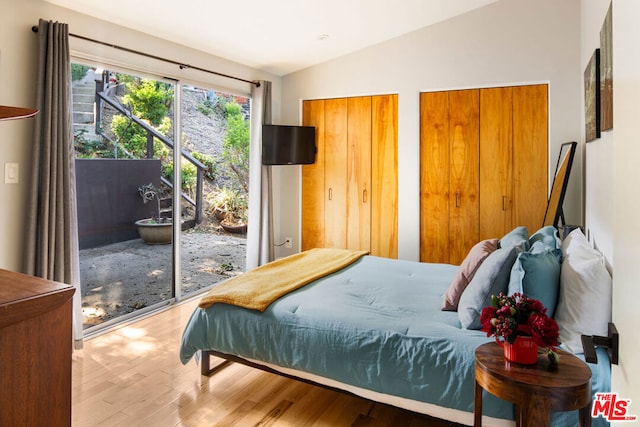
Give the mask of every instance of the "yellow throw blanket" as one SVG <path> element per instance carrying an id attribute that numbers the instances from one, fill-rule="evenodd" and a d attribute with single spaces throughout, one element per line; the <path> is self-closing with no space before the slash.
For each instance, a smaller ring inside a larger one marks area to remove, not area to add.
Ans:
<path id="1" fill-rule="evenodd" d="M 248 272 L 225 281 L 215 286 L 199 302 L 199 308 L 207 308 L 216 303 L 225 303 L 256 310 L 263 311 L 274 301 L 282 296 L 324 276 L 337 271 L 349 265 L 369 253 L 365 251 L 356 251 L 340 249 L 317 248 L 283 258 L 258 267 Z"/>

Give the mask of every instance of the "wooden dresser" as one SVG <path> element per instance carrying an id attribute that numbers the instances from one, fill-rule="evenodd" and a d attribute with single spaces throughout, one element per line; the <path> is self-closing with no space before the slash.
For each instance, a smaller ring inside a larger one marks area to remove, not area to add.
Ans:
<path id="1" fill-rule="evenodd" d="M 72 297 L 75 290 L 72 286 L 0 269 L 0 426 L 71 426 L 71 362 L 73 341 L 72 332 Z"/>

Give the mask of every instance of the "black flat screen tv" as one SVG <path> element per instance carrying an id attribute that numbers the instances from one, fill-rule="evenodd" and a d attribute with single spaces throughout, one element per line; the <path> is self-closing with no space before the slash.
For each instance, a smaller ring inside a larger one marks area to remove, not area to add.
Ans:
<path id="1" fill-rule="evenodd" d="M 315 162 L 316 147 L 315 144 L 315 127 L 311 126 L 264 125 L 262 127 L 262 165 L 282 165 L 311 164 Z"/>

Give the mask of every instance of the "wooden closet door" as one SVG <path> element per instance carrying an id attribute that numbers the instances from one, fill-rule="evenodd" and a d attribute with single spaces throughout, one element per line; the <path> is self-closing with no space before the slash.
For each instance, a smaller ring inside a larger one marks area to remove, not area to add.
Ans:
<path id="1" fill-rule="evenodd" d="M 480 240 L 495 238 L 499 238 L 512 229 L 515 225 L 512 220 L 513 216 L 513 157 L 512 153 L 513 135 L 512 123 L 513 119 L 512 109 L 513 89 L 509 87 L 480 89 L 480 236 Z"/>
<path id="2" fill-rule="evenodd" d="M 514 181 L 514 223 L 518 225 L 526 225 L 531 234 L 541 227 L 543 221 L 547 202 L 548 188 L 548 85 L 536 85 L 513 87 L 513 153 Z"/>
<path id="3" fill-rule="evenodd" d="M 346 98 L 325 100 L 325 208 L 325 216 L 324 220 L 325 228 L 325 247 L 334 248 L 347 248 L 347 218 L 346 214 L 347 196 L 347 173 L 348 169 L 347 154 L 347 135 L 348 127 L 347 123 L 348 111 Z"/>
<path id="4" fill-rule="evenodd" d="M 420 180 L 420 262 L 449 263 L 449 172 L 450 162 L 449 111 L 448 92 L 428 92 L 420 94 Z"/>
<path id="5" fill-rule="evenodd" d="M 479 173 L 479 90 L 461 90 L 457 91 L 421 93 L 421 261 L 429 262 L 459 264 L 478 240 L 479 232 L 479 206 L 478 197 Z"/>
<path id="6" fill-rule="evenodd" d="M 464 260 L 470 249 L 479 241 L 479 203 L 478 199 L 479 183 L 479 90 L 474 90 L 449 91 L 449 136 L 450 140 L 449 201 L 449 234 L 450 238 L 449 263 L 454 264 L 459 264 Z"/>
<path id="7" fill-rule="evenodd" d="M 325 195 L 325 155 L 324 144 L 325 122 L 325 100 L 320 100 L 303 101 L 303 125 L 316 127 L 316 163 L 302 166 L 301 237 L 301 247 L 302 251 L 314 248 L 324 247 Z"/>
<path id="8" fill-rule="evenodd" d="M 371 97 L 348 98 L 347 105 L 348 116 L 347 121 L 347 200 L 346 207 L 347 229 L 346 237 L 348 249 L 359 250 L 370 250 L 371 234 L 371 106 Z"/>
<path id="9" fill-rule="evenodd" d="M 373 96 L 371 110 L 372 115 L 371 122 L 372 126 L 371 137 L 371 174 L 372 178 L 371 187 L 371 195 L 365 195 L 366 200 L 371 200 L 371 255 L 392 258 L 397 258 L 398 254 L 398 112 L 398 95 L 389 95 Z"/>

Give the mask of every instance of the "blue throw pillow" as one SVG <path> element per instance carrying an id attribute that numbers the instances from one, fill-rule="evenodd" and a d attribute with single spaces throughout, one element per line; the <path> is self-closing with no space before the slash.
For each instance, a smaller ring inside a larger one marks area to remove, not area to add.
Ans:
<path id="1" fill-rule="evenodd" d="M 532 251 L 519 253 L 512 269 L 508 289 L 508 294 L 510 295 L 516 292 L 523 293 L 532 298 L 540 300 L 547 310 L 547 315 L 553 318 L 558 300 L 560 285 L 560 267 L 561 249 L 543 250 L 540 249 L 541 243 L 539 242 L 533 245 Z"/>
<path id="2" fill-rule="evenodd" d="M 520 247 L 523 252 L 529 249 L 529 239 L 528 230 L 526 226 L 520 226 L 515 228 L 500 239 L 499 244 L 499 248 L 507 248 L 511 247 L 516 246 Z"/>
<path id="3" fill-rule="evenodd" d="M 458 314 L 462 327 L 466 329 L 481 329 L 480 316 L 481 312 L 484 307 L 491 305 L 491 296 L 507 291 L 511 269 L 516 258 L 517 250 L 515 246 L 506 248 L 498 249 L 490 254 L 479 267 L 472 279 L 461 295 L 458 307 Z"/>
<path id="4" fill-rule="evenodd" d="M 560 249 L 561 241 L 558 234 L 558 230 L 553 226 L 545 226 L 534 233 L 529 239 L 529 244 L 532 252 L 536 243 L 540 242 L 537 246 L 538 250 L 556 249 Z"/>

